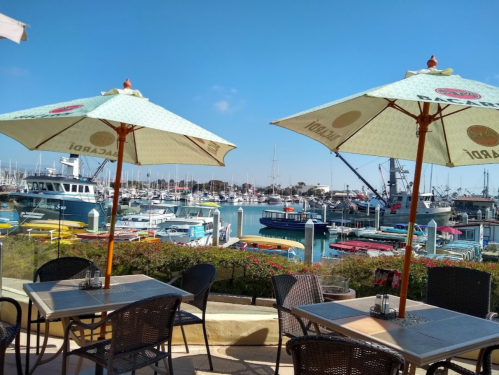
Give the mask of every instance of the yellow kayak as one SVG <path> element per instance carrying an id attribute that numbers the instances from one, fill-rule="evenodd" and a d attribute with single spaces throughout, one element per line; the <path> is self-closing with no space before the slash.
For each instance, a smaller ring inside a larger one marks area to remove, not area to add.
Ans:
<path id="1" fill-rule="evenodd" d="M 292 247 L 298 249 L 304 249 L 304 245 L 301 243 L 296 241 L 281 239 L 265 237 L 261 236 L 251 235 L 241 236 L 240 241 L 248 243 L 265 244 L 270 245 L 281 246 Z"/>
<path id="2" fill-rule="evenodd" d="M 51 234 L 51 233 L 45 231 L 41 231 L 33 230 L 31 232 L 27 233 L 23 233 L 23 235 L 33 237 L 50 238 Z M 67 237 L 71 237 L 73 232 L 69 231 L 63 231 L 59 232 L 54 230 L 52 233 L 52 237 L 60 237 L 62 238 Z"/>
<path id="3" fill-rule="evenodd" d="M 6 223 L 0 223 L 0 229 L 10 229 L 11 227 L 11 225 Z"/>
<path id="4" fill-rule="evenodd" d="M 27 223 L 21 224 L 21 227 L 26 229 L 43 230 L 56 230 L 69 231 L 70 229 L 68 226 L 62 225 L 59 226 L 58 222 L 54 222 L 50 224 L 28 222 L 30 223 Z"/>
<path id="5" fill-rule="evenodd" d="M 50 219 L 48 220 L 31 220 L 30 223 L 45 224 L 51 225 L 55 225 L 59 226 L 59 223 L 64 226 L 71 228 L 82 228 L 86 227 L 86 223 L 76 221 L 64 220 L 59 221 L 59 220 Z"/>

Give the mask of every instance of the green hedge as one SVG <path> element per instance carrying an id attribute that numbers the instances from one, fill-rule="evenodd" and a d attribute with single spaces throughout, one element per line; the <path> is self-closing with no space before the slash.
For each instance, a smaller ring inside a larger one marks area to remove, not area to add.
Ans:
<path id="1" fill-rule="evenodd" d="M 281 256 L 211 247 L 194 248 L 166 243 L 147 243 L 123 242 L 115 244 L 113 259 L 113 274 L 120 275 L 136 272 L 144 273 L 160 280 L 167 281 L 184 269 L 198 263 L 208 262 L 217 266 L 217 277 L 211 291 L 257 297 L 272 297 L 271 276 L 279 274 L 312 273 L 323 275 L 337 274 L 350 279 L 350 287 L 356 291 L 358 297 L 373 295 L 382 291 L 374 283 L 374 271 L 377 267 L 403 270 L 403 257 L 385 257 L 373 258 L 352 256 L 332 263 L 315 263 L 311 265 L 293 262 Z M 34 270 L 47 261 L 56 258 L 59 252 L 59 256 L 77 256 L 89 259 L 97 263 L 103 270 L 106 265 L 107 245 L 104 241 L 78 242 L 68 245 L 43 243 L 20 236 L 4 237 L 4 276 L 31 280 Z M 412 260 L 408 292 L 408 298 L 415 300 L 425 300 L 428 267 L 452 265 L 473 268 L 490 272 L 492 276 L 493 293 L 492 298 L 492 311 L 499 311 L 499 271 L 496 263 L 438 261 L 422 258 Z M 398 295 L 400 290 L 389 290 L 390 294 Z"/>

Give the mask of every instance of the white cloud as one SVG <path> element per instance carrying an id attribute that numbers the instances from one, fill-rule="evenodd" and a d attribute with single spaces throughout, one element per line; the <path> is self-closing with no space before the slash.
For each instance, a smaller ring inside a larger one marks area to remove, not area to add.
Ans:
<path id="1" fill-rule="evenodd" d="M 18 77 L 27 76 L 29 75 L 29 71 L 16 66 L 12 66 L 12 67 L 2 69 L 2 70 L 6 75 L 14 77 Z"/>
<path id="2" fill-rule="evenodd" d="M 230 110 L 230 106 L 228 102 L 224 100 L 214 103 L 214 105 L 217 110 L 218 111 L 222 113 L 226 113 Z"/>

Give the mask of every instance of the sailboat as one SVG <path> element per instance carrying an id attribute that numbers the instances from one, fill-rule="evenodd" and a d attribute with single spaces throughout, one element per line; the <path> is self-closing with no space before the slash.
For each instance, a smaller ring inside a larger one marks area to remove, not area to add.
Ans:
<path id="1" fill-rule="evenodd" d="M 274 145 L 274 155 L 272 167 L 272 180 L 271 184 L 272 188 L 272 193 L 268 197 L 267 203 L 270 204 L 282 204 L 283 202 L 281 196 L 275 192 L 275 181 L 277 176 L 276 175 L 276 145 Z"/>

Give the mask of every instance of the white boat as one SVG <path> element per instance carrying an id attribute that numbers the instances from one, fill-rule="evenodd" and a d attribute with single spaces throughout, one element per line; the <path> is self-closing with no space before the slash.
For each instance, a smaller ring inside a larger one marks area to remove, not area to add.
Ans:
<path id="1" fill-rule="evenodd" d="M 164 242 L 180 243 L 192 246 L 204 246 L 211 245 L 213 241 L 214 217 L 214 211 L 217 207 L 201 206 L 182 206 L 177 213 L 176 218 L 160 224 L 160 228 L 156 234 Z M 222 222 L 220 219 L 218 228 L 222 229 Z"/>
<path id="2" fill-rule="evenodd" d="M 348 235 L 353 232 L 354 232 L 354 228 L 352 228 L 344 226 L 328 226 L 328 231 L 330 235 Z"/>
<path id="3" fill-rule="evenodd" d="M 117 218 L 115 228 L 124 229 L 135 229 L 139 230 L 158 229 L 161 224 L 173 219 L 176 218 L 175 212 L 178 206 L 176 205 L 159 204 L 157 205 L 151 205 L 144 209 L 139 213 L 125 215 Z M 109 227 L 109 223 L 105 225 Z"/>

